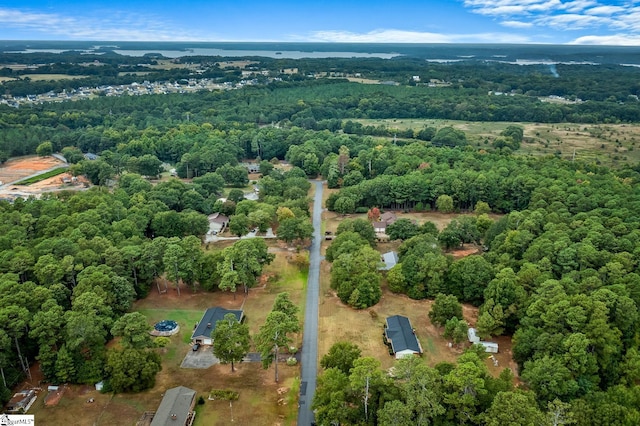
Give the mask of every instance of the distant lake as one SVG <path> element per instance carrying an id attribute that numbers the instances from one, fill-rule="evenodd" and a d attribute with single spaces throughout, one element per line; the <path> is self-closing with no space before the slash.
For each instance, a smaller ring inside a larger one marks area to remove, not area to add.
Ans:
<path id="1" fill-rule="evenodd" d="M 253 56 L 275 58 L 297 59 L 306 58 L 350 58 L 354 57 L 365 58 L 375 58 L 390 59 L 401 55 L 398 53 L 373 53 L 338 51 L 308 51 L 286 50 L 231 50 L 211 48 L 191 48 L 184 50 L 128 50 L 114 49 L 113 52 L 122 55 L 140 57 L 146 54 L 160 54 L 168 58 L 175 58 L 187 56 L 210 56 L 233 57 L 246 57 Z"/>

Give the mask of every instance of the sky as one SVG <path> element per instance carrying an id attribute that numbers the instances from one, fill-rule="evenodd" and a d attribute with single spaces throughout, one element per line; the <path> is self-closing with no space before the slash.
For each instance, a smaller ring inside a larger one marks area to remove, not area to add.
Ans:
<path id="1" fill-rule="evenodd" d="M 312 0 L 209 0 L 205 1 L 129 0 L 96 1 L 92 0 L 0 0 L 0 40 L 100 40 L 129 41 L 219 41 L 419 43 L 530 43 L 555 44 L 640 45 L 640 1 L 569 0 Z"/>

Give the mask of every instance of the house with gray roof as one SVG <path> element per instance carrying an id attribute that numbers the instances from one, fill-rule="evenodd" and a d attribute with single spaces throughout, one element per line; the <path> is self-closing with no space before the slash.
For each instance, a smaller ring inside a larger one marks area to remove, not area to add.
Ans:
<path id="1" fill-rule="evenodd" d="M 239 322 L 241 322 L 243 318 L 243 310 L 230 310 L 220 307 L 213 307 L 207 309 L 199 323 L 197 325 L 192 335 L 192 339 L 193 343 L 197 343 L 205 345 L 212 345 L 213 343 L 212 333 L 215 329 L 217 322 L 223 319 L 226 314 L 230 313 L 234 314 Z"/>
<path id="2" fill-rule="evenodd" d="M 384 253 L 381 257 L 382 262 L 378 268 L 378 270 L 387 271 L 394 267 L 398 262 L 399 260 L 397 252 L 393 251 L 389 251 L 391 252 Z"/>
<path id="3" fill-rule="evenodd" d="M 151 426 L 191 426 L 195 418 L 194 408 L 196 400 L 196 391 L 192 389 L 183 386 L 180 386 L 166 390 L 162 400 L 151 422 Z"/>
<path id="4" fill-rule="evenodd" d="M 417 354 L 422 354 L 423 350 L 415 334 L 415 332 L 408 318 L 400 315 L 395 315 L 387 318 L 384 331 L 385 343 L 389 344 L 396 359 Z"/>

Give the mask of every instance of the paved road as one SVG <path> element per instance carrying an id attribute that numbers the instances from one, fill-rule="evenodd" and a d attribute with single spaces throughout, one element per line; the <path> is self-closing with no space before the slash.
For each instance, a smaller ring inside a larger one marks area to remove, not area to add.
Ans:
<path id="1" fill-rule="evenodd" d="M 320 254 L 321 236 L 321 223 L 322 203 L 323 183 L 319 181 L 313 181 L 315 185 L 315 191 L 313 211 L 313 221 L 314 231 L 310 254 L 310 263 L 308 276 L 307 291 L 301 360 L 302 369 L 300 391 L 298 421 L 298 426 L 310 426 L 315 419 L 311 408 L 312 401 L 315 393 L 317 373 L 318 344 L 318 319 L 319 297 L 319 279 L 321 258 Z"/>

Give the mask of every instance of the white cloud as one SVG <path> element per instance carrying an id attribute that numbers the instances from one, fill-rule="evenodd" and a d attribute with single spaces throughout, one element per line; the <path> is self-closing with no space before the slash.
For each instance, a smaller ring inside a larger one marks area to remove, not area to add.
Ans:
<path id="1" fill-rule="evenodd" d="M 618 6 L 598 6 L 585 10 L 585 13 L 591 15 L 611 15 L 619 13 L 625 12 L 625 8 Z"/>
<path id="2" fill-rule="evenodd" d="M 337 42 L 387 43 L 449 43 L 453 41 L 446 35 L 436 33 L 395 30 L 376 30 L 365 33 L 357 33 L 346 31 L 333 30 L 321 31 L 316 31 L 311 34 L 309 41 Z"/>
<path id="3" fill-rule="evenodd" d="M 600 32 L 608 30 L 612 32 L 628 31 L 627 38 L 633 40 L 640 31 L 640 8 L 637 1 L 620 1 L 615 5 L 603 1 L 589 0 L 577 0 L 562 2 L 558 0 L 463 0 L 463 4 L 474 13 L 503 19 L 501 25 L 513 28 L 525 29 L 533 26 L 542 27 L 550 27 L 558 30 L 569 31 L 598 28 Z"/>
<path id="4" fill-rule="evenodd" d="M 613 34 L 615 35 L 598 36 L 594 35 L 580 37 L 576 39 L 568 44 L 594 45 L 610 45 L 633 46 L 640 46 L 640 35 Z"/>
<path id="5" fill-rule="evenodd" d="M 346 31 L 332 30 L 312 32 L 309 36 L 298 38 L 311 42 L 337 42 L 360 43 L 469 43 L 473 42 L 484 43 L 527 43 L 531 41 L 526 37 L 508 33 L 485 33 L 463 34 L 447 34 L 424 32 L 407 31 L 391 29 L 379 29 L 365 33 L 357 33 Z"/>
<path id="6" fill-rule="evenodd" d="M 169 41 L 192 40 L 196 39 L 187 33 L 180 34 L 168 23 L 154 16 L 148 15 L 143 16 L 132 14 L 120 16 L 116 13 L 106 14 L 98 19 L 90 16 L 80 17 L 70 17 L 54 13 L 45 13 L 24 11 L 15 9 L 0 8 L 0 27 L 39 32 L 48 35 L 68 39 L 99 40 L 150 40 Z"/>
<path id="7" fill-rule="evenodd" d="M 577 13 L 581 12 L 590 7 L 599 4 L 595 1 L 591 0 L 576 0 L 568 2 L 562 4 L 561 9 L 566 10 L 571 13 Z"/>
<path id="8" fill-rule="evenodd" d="M 534 24 L 530 22 L 525 22 L 513 20 L 508 20 L 510 21 L 502 21 L 500 24 L 507 27 L 516 28 L 530 28 L 534 26 Z"/>
<path id="9" fill-rule="evenodd" d="M 573 30 L 593 27 L 610 24 L 611 20 L 608 18 L 587 15 L 573 14 L 565 14 L 561 15 L 549 16 L 544 18 L 544 23 L 552 27 L 560 29 L 573 29 Z"/>

